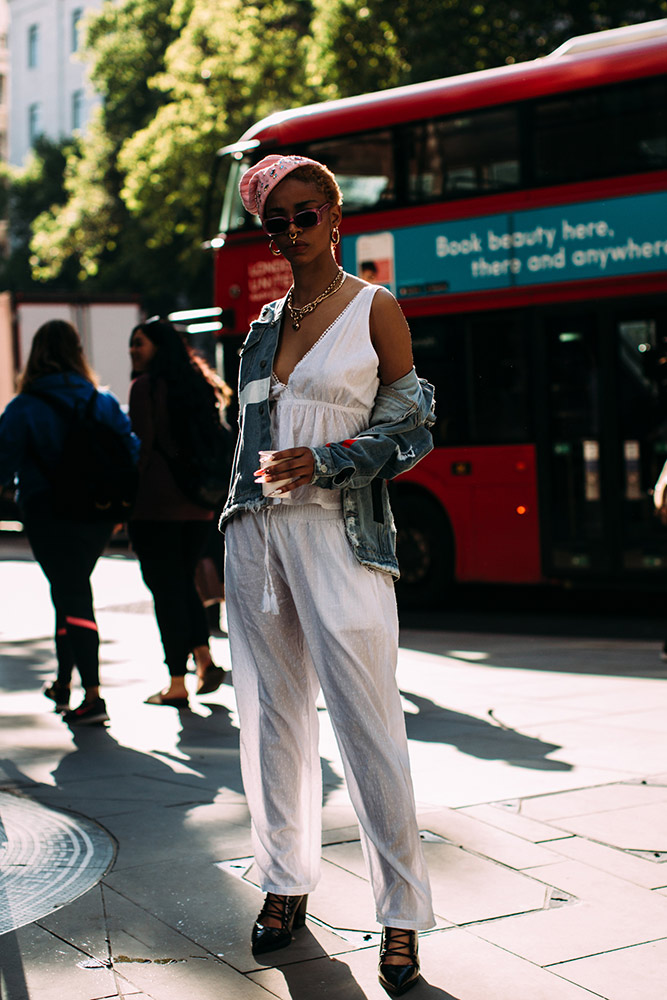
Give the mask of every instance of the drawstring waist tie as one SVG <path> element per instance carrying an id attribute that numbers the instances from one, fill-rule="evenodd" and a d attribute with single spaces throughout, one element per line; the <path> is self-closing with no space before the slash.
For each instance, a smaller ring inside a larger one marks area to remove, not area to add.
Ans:
<path id="1" fill-rule="evenodd" d="M 275 503 L 264 507 L 261 511 L 264 521 L 264 581 L 262 599 L 262 613 L 276 615 L 280 614 L 277 596 L 271 570 L 270 545 L 270 528 L 272 520 L 276 518 L 294 518 L 304 521 L 343 521 L 342 511 L 337 508 L 326 508 L 318 504 L 305 504 Z"/>

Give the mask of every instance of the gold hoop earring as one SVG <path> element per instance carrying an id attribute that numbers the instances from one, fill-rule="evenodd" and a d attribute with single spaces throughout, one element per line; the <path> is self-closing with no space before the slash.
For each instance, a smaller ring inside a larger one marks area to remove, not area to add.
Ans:
<path id="1" fill-rule="evenodd" d="M 333 246 L 339 245 L 340 240 L 340 233 L 338 227 L 334 227 L 331 233 L 331 242 Z"/>
<path id="2" fill-rule="evenodd" d="M 278 249 L 274 248 L 274 242 L 272 238 L 269 243 L 269 248 L 272 254 L 276 255 L 277 256 L 282 255 L 282 252 Z"/>

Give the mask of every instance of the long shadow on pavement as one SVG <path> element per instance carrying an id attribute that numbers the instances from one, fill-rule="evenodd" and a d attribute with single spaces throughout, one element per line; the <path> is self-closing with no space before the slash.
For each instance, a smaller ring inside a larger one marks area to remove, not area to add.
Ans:
<path id="1" fill-rule="evenodd" d="M 419 710 L 417 714 L 405 713 L 408 739 L 419 742 L 430 742 L 455 746 L 463 753 L 484 760 L 504 760 L 514 766 L 540 770 L 572 771 L 572 765 L 561 761 L 548 759 L 548 755 L 562 748 L 558 745 L 545 742 L 537 738 L 526 735 L 501 724 L 493 724 L 482 719 L 448 709 L 424 697 L 408 691 L 401 691 L 402 696 Z"/>

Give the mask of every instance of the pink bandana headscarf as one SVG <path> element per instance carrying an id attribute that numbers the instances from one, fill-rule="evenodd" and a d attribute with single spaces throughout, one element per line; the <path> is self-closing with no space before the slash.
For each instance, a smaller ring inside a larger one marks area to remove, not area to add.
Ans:
<path id="1" fill-rule="evenodd" d="M 239 189 L 244 206 L 249 212 L 257 215 L 262 219 L 264 206 L 271 191 L 279 183 L 292 171 L 299 167 L 312 164 L 318 167 L 323 165 L 312 159 L 296 155 L 290 155 L 280 156 L 275 153 L 267 156 L 246 171 L 241 178 Z"/>

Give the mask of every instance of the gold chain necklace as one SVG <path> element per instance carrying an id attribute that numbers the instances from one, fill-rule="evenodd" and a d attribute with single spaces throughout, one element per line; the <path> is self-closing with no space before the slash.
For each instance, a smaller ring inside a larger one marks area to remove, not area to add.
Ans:
<path id="1" fill-rule="evenodd" d="M 333 280 L 327 288 L 313 301 L 300 308 L 293 306 L 292 300 L 293 294 L 293 285 L 290 289 L 287 295 L 286 303 L 292 317 L 292 329 L 298 330 L 304 317 L 315 309 L 323 300 L 336 292 L 342 285 L 346 277 L 343 267 L 339 267 L 338 272 Z"/>

